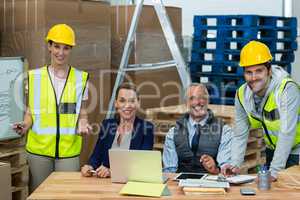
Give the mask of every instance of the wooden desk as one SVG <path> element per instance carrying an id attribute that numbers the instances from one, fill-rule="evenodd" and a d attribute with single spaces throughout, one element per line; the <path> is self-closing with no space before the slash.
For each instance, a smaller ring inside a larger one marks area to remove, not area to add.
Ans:
<path id="1" fill-rule="evenodd" d="M 124 200 L 133 199 L 158 199 L 156 198 L 141 197 L 129 196 L 123 196 L 119 195 L 119 192 L 123 186 L 123 184 L 114 184 L 110 182 L 110 179 L 101 179 L 93 177 L 86 178 L 81 176 L 80 172 L 54 172 L 29 196 L 28 200 L 61 199 L 81 200 L 98 199 L 111 199 L 115 200 L 120 199 Z M 272 185 L 272 189 L 269 191 L 257 191 L 256 196 L 241 196 L 239 192 L 240 186 L 231 187 L 226 195 L 205 195 L 185 196 L 182 190 L 178 187 L 176 182 L 172 181 L 168 181 L 168 186 L 173 196 L 163 197 L 163 199 L 195 199 L 208 200 L 215 199 L 213 200 L 223 199 L 230 200 L 251 199 L 268 200 L 281 199 L 291 200 L 300 199 L 300 190 L 278 188 L 276 183 Z M 245 187 L 249 187 L 256 188 L 256 184 L 253 183 L 242 186 Z"/>

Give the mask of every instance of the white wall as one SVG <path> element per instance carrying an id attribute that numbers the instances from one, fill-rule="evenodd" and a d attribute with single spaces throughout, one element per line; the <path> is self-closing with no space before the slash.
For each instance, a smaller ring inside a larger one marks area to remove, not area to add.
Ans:
<path id="1" fill-rule="evenodd" d="M 106 0 L 111 2 L 109 3 L 112 5 L 127 5 L 132 3 L 132 0 Z"/>
<path id="2" fill-rule="evenodd" d="M 294 0 L 293 3 L 293 16 L 297 17 L 298 23 L 298 35 L 297 39 L 298 43 L 298 49 L 295 53 L 295 61 L 292 66 L 292 75 L 293 79 L 297 81 L 300 85 L 300 35 L 299 37 L 300 31 L 300 1 L 298 0 Z"/>
<path id="3" fill-rule="evenodd" d="M 191 35 L 192 37 L 193 31 L 193 19 L 194 15 L 215 15 L 238 14 L 248 14 L 271 15 L 277 15 L 281 16 L 283 12 L 283 0 L 163 0 L 164 4 L 170 6 L 177 6 L 182 8 L 183 22 L 183 35 Z M 145 4 L 151 4 L 152 0 L 145 0 Z"/>

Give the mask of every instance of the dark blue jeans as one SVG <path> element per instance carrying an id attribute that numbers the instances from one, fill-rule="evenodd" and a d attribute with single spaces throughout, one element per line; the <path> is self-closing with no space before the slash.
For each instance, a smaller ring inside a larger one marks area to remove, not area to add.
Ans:
<path id="1" fill-rule="evenodd" d="M 290 154 L 286 163 L 286 167 L 284 168 L 288 168 L 295 165 L 299 165 L 299 155 L 291 154 Z M 269 169 L 271 162 L 273 158 L 274 152 L 274 150 L 267 148 L 266 149 L 266 165 L 268 169 Z"/>

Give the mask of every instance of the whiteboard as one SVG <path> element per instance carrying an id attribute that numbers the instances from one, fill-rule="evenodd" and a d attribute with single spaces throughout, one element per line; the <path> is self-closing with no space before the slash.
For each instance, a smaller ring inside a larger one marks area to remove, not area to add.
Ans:
<path id="1" fill-rule="evenodd" d="M 19 57 L 0 57 L 0 141 L 14 138 L 21 137 L 12 130 L 12 123 L 23 121 L 24 111 L 25 107 L 24 102 L 24 76 L 24 65 L 23 58 Z"/>

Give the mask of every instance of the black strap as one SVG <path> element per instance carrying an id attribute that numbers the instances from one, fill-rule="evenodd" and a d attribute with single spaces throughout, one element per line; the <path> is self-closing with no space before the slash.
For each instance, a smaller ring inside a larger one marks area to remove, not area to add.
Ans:
<path id="1" fill-rule="evenodd" d="M 266 126 L 264 122 L 262 121 L 261 121 L 264 131 L 270 143 L 274 148 L 275 150 L 276 147 L 271 138 L 268 131 Z"/>
<path id="2" fill-rule="evenodd" d="M 274 148 L 275 150 L 276 147 L 271 138 L 267 128 L 263 120 L 261 120 L 262 125 L 265 133 L 270 143 Z M 269 95 L 266 100 L 264 104 L 262 111 L 263 110 L 262 112 L 264 113 L 261 115 L 265 115 L 264 114 L 265 107 L 269 99 L 270 95 Z"/>

